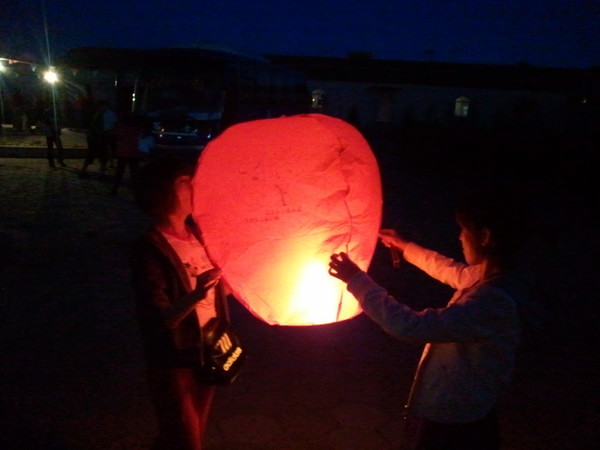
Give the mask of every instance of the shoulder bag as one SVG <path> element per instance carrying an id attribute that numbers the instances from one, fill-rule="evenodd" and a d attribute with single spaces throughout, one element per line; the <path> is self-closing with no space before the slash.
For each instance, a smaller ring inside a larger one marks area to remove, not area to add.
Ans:
<path id="1" fill-rule="evenodd" d="M 240 339 L 231 326 L 227 301 L 220 284 L 216 287 L 218 296 L 217 311 L 217 317 L 212 318 L 202 329 L 203 337 L 202 380 L 208 384 L 221 385 L 227 385 L 233 383 L 239 375 L 246 358 L 246 351 L 242 344 Z"/>

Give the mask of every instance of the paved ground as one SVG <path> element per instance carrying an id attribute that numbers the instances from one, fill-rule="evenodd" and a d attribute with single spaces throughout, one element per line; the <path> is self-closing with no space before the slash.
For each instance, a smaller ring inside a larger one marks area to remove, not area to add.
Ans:
<path id="1" fill-rule="evenodd" d="M 127 243 L 146 226 L 146 219 L 137 212 L 126 184 L 118 197 L 108 196 L 110 180 L 78 179 L 76 172 L 82 161 L 69 158 L 67 168 L 51 170 L 44 159 L 22 157 L 0 157 L 0 385 L 0 448 L 12 449 L 131 450 L 147 448 L 155 430 L 144 382 L 141 350 L 128 283 L 126 253 Z M 398 447 L 397 423 L 421 347 L 396 341 L 385 335 L 363 315 L 336 325 L 313 327 L 272 327 L 259 321 L 235 303 L 232 316 L 251 354 L 242 377 L 232 386 L 218 389 L 206 439 L 207 450 L 386 450 Z M 526 179 L 524 185 L 535 198 L 553 245 L 543 242 L 531 251 L 541 282 L 558 306 L 542 336 L 527 345 L 511 390 L 503 401 L 502 416 L 507 450 L 596 449 L 600 443 L 600 404 L 597 389 L 598 250 L 596 197 L 574 177 L 563 177 L 560 169 Z M 454 196 L 473 182 L 473 177 L 412 169 L 393 158 L 382 162 L 385 202 L 384 225 L 397 227 L 415 240 L 452 254 L 459 251 L 450 211 Z M 387 251 L 378 248 L 370 271 L 394 292 L 417 304 L 422 297 L 442 301 L 449 292 L 405 265 L 397 272 L 390 267 Z"/>
<path id="2" fill-rule="evenodd" d="M 14 132 L 9 128 L 4 128 L 0 134 L 0 157 L 19 158 L 46 158 L 46 143 L 45 136 L 39 133 L 35 133 L 35 129 L 30 133 L 20 133 Z M 65 158 L 70 158 L 79 159 L 84 157 L 87 147 L 86 136 L 85 131 L 65 128 L 61 131 L 61 138 L 64 148 L 64 154 Z M 79 163 L 76 167 L 80 167 Z"/>

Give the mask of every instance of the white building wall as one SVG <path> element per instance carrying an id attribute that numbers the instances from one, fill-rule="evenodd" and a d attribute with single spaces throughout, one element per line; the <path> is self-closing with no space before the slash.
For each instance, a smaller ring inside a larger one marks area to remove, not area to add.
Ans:
<path id="1" fill-rule="evenodd" d="M 311 92 L 317 89 L 324 90 L 326 98 L 324 108 L 321 112 L 328 115 L 346 120 L 350 117 L 353 107 L 355 107 L 358 114 L 358 126 L 365 126 L 374 123 L 377 117 L 377 109 L 378 103 L 374 94 L 369 88 L 373 85 L 369 83 L 349 83 L 317 81 L 309 81 L 308 86 Z"/>
<path id="2" fill-rule="evenodd" d="M 410 85 L 393 85 L 377 86 L 370 83 L 352 83 L 309 80 L 309 89 L 322 89 L 327 97 L 323 113 L 347 120 L 354 105 L 357 109 L 360 126 L 365 127 L 384 121 L 388 117 L 392 124 L 400 124 L 408 117 L 427 122 L 436 121 L 442 124 L 447 124 L 454 119 L 454 108 L 457 97 L 467 97 L 470 102 L 470 113 L 474 122 L 485 127 L 490 127 L 515 120 L 515 108 L 526 99 L 534 105 L 532 121 L 541 126 L 556 128 L 562 126 L 568 94 L 543 92 L 487 89 L 464 87 L 445 87 Z M 392 96 L 391 114 L 386 114 L 386 96 Z"/>

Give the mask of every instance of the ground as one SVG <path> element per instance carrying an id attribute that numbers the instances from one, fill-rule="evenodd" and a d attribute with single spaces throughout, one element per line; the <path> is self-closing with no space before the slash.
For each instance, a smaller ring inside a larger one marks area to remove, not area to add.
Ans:
<path id="1" fill-rule="evenodd" d="M 68 168 L 49 170 L 45 159 L 0 158 L 0 265 L 0 346 L 1 447 L 9 449 L 144 449 L 156 431 L 144 383 L 143 361 L 128 282 L 127 245 L 148 223 L 135 208 L 126 183 L 121 194 L 109 197 L 110 180 L 77 178 L 80 159 L 67 159 Z M 456 257 L 460 251 L 451 212 L 456 196 L 488 176 L 508 178 L 532 198 L 541 227 L 531 255 L 540 285 L 548 295 L 551 313 L 545 329 L 525 345 L 512 387 L 500 404 L 506 450 L 532 450 L 596 449 L 600 444 L 600 400 L 597 389 L 598 295 L 598 236 L 597 193 L 572 167 L 489 172 L 409 163 L 398 149 L 374 142 L 380 164 L 384 193 L 384 226 L 394 227 L 413 240 Z M 235 302 L 232 306 L 233 320 L 251 355 L 244 371 L 234 385 L 218 389 L 206 439 L 207 450 L 384 450 L 398 447 L 397 424 L 421 348 L 389 338 L 363 315 L 336 325 L 312 327 L 275 327 L 265 324 Z M 408 302 L 444 301 L 449 291 L 404 264 L 397 271 L 391 267 L 388 249 L 377 248 L 370 271 L 377 280 Z"/>

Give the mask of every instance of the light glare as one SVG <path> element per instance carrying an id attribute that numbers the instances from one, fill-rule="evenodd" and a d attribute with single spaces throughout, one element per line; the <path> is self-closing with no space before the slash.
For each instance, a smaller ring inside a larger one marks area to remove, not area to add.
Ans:
<path id="1" fill-rule="evenodd" d="M 50 68 L 49 70 L 44 73 L 43 77 L 45 81 L 51 84 L 55 84 L 58 80 L 58 75 L 54 69 Z"/>
<path id="2" fill-rule="evenodd" d="M 340 297 L 340 302 L 343 295 L 342 287 L 339 281 L 328 274 L 328 260 L 326 261 L 316 261 L 308 262 L 301 270 L 299 275 L 296 280 L 296 285 L 290 300 L 291 309 L 297 311 L 298 317 L 296 321 L 302 320 L 308 324 L 334 323 L 337 319 L 339 305 L 326 301 L 326 299 Z"/>

